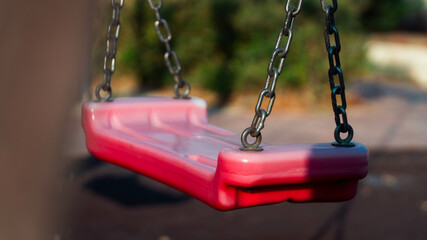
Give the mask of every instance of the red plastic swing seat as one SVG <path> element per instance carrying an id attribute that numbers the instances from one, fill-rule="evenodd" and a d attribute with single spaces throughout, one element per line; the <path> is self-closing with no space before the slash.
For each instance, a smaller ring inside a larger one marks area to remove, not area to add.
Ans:
<path id="1" fill-rule="evenodd" d="M 86 135 L 87 148 L 93 155 L 101 159 L 134 171 L 164 183 L 190 195 L 219 210 L 226 210 L 288 201 L 296 202 L 341 201 L 351 199 L 356 195 L 358 180 L 366 176 L 368 165 L 368 149 L 358 142 L 353 148 L 334 147 L 329 143 L 289 145 L 263 145 L 264 151 L 258 152 L 240 151 L 240 137 L 230 132 L 208 124 L 206 103 L 203 99 L 193 98 L 184 100 L 158 97 L 143 97 L 141 98 L 118 98 L 111 102 L 87 102 L 83 107 L 83 125 Z"/>

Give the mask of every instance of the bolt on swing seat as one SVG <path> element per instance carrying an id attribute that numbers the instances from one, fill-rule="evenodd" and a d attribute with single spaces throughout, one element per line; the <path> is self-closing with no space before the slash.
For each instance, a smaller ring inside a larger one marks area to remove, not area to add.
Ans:
<path id="1" fill-rule="evenodd" d="M 218 210 L 227 210 L 276 203 L 285 201 L 298 202 L 344 201 L 353 198 L 357 192 L 358 180 L 366 176 L 368 165 L 368 149 L 360 143 L 350 143 L 353 131 L 347 120 L 343 78 L 338 59 L 335 66 L 332 58 L 338 58 L 339 49 L 326 41 L 330 61 L 330 82 L 336 123 L 335 136 L 337 144 L 328 143 L 283 145 L 261 145 L 261 130 L 264 126 L 264 121 L 271 111 L 275 97 L 274 89 L 291 41 L 293 21 L 301 8 L 302 0 L 297 7 L 291 6 L 289 0 L 286 5 L 287 19 L 284 26 L 281 30 L 268 69 L 268 74 L 265 87 L 258 100 L 255 117 L 250 127 L 245 130 L 240 138 L 235 134 L 209 124 L 207 116 L 207 106 L 205 101 L 199 98 L 187 98 L 190 87 L 180 76 L 181 67 L 177 56 L 170 46 L 171 33 L 166 21 L 160 17 L 161 0 L 155 4 L 149 0 L 150 7 L 156 12 L 157 21 L 155 25 L 159 38 L 166 46 L 167 51 L 164 56 L 170 72 L 176 81 L 175 92 L 177 98 L 157 97 L 120 98 L 111 100 L 111 91 L 110 82 L 114 69 L 117 40 L 120 28 L 120 9 L 123 5 L 123 0 L 119 2 L 112 0 L 113 18 L 108 29 L 107 38 L 107 49 L 104 61 L 104 80 L 95 91 L 98 101 L 90 101 L 84 104 L 82 110 L 82 123 L 86 137 L 86 144 L 89 152 L 100 159 L 134 171 L 166 184 L 192 196 Z M 337 1 L 333 0 L 334 7 L 329 5 L 323 9 L 328 17 L 336 10 Z M 270 99 L 267 110 L 260 108 L 265 97 Z M 288 36 L 285 48 L 279 48 L 280 43 L 284 35 Z M 328 33 L 339 34 L 334 26 L 327 26 Z M 339 74 L 340 85 L 336 86 L 332 76 Z M 281 57 L 279 67 L 273 67 L 276 57 Z M 336 95 L 341 95 L 342 105 L 337 105 Z M 247 140 L 249 134 L 257 140 L 251 144 Z M 99 95 L 101 90 L 106 91 L 108 95 L 105 99 Z M 338 133 L 347 133 L 348 137 L 342 140 Z M 183 86 L 186 90 L 183 95 L 179 91 Z M 165 36 L 160 29 L 160 26 L 164 27 Z M 327 25 L 335 22 L 327 20 Z M 174 67 L 171 59 L 176 63 Z"/>
<path id="2" fill-rule="evenodd" d="M 294 145 L 263 145 L 264 151 L 258 152 L 240 151 L 240 138 L 233 133 L 208 124 L 206 105 L 205 101 L 199 98 L 179 99 L 160 97 L 141 97 L 139 98 L 117 98 L 108 103 L 88 102 L 83 106 L 83 125 L 86 135 L 87 150 L 98 158 L 134 171 L 164 183 L 196 198 L 216 209 L 225 210 L 289 201 L 296 202 L 341 201 L 351 199 L 356 195 L 358 180 L 367 175 L 367 148 L 357 142 L 355 147 L 350 148 L 336 147 L 329 143 Z"/>

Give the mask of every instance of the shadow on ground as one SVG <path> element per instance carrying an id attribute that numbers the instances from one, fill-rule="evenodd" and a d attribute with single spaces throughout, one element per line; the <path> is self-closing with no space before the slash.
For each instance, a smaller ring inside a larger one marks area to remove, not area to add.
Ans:
<path id="1" fill-rule="evenodd" d="M 101 197 L 107 198 L 117 203 L 127 207 L 136 207 L 144 205 L 163 204 L 172 204 L 190 199 L 189 195 L 174 195 L 167 192 L 157 190 L 138 181 L 138 177 L 133 174 L 125 176 L 118 176 L 107 174 L 90 180 L 83 187 L 97 194 Z"/>

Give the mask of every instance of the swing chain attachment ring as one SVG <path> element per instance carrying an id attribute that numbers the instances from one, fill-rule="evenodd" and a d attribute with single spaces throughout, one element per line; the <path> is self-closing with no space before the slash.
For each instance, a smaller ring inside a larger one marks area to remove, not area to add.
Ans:
<path id="1" fill-rule="evenodd" d="M 258 146 L 262 143 L 262 135 L 260 132 L 255 138 L 255 142 L 251 143 L 248 142 L 248 136 L 253 134 L 255 132 L 255 128 L 251 127 L 247 127 L 243 132 L 241 136 L 241 141 L 243 145 L 243 147 L 239 148 L 240 150 L 245 151 L 261 151 L 264 149 Z"/>
<path id="2" fill-rule="evenodd" d="M 155 13 L 156 16 L 156 20 L 154 24 L 156 32 L 160 41 L 165 44 L 166 52 L 164 55 L 165 63 L 170 73 L 173 77 L 175 82 L 174 88 L 175 98 L 186 99 L 190 93 L 191 89 L 190 85 L 182 79 L 181 73 L 182 67 L 177 54 L 172 48 L 170 42 L 172 39 L 172 34 L 168 24 L 166 20 L 161 17 L 160 10 L 162 6 L 162 1 L 160 0 L 155 1 L 151 0 L 147 0 L 150 7 Z M 183 88 L 183 92 L 179 91 Z"/>
<path id="3" fill-rule="evenodd" d="M 288 0 L 285 6 L 286 13 L 286 17 L 282 28 L 280 29 L 273 53 L 268 65 L 264 89 L 260 93 L 255 109 L 255 114 L 250 127 L 246 128 L 242 133 L 241 140 L 243 146 L 239 150 L 246 151 L 262 151 L 263 149 L 259 146 L 262 141 L 261 131 L 264 127 L 265 121 L 270 114 L 272 110 L 276 96 L 275 91 L 277 80 L 283 69 L 285 60 L 290 48 L 291 42 L 293 38 L 293 26 L 295 17 L 300 13 L 303 0 L 299 0 L 295 6 L 291 4 L 292 0 Z M 267 109 L 263 109 L 262 105 L 264 98 L 269 98 Z M 249 143 L 247 139 L 249 135 L 255 139 L 254 143 Z M 281 47 L 282 42 L 285 42 L 284 47 Z"/>
<path id="4" fill-rule="evenodd" d="M 111 101 L 112 93 L 112 89 L 110 85 L 108 84 L 101 83 L 96 87 L 95 94 L 97 101 L 106 102 Z M 101 91 L 107 92 L 105 97 L 101 96 Z"/>
<path id="5" fill-rule="evenodd" d="M 183 86 L 179 86 L 179 82 L 176 82 L 174 85 L 174 92 L 176 97 L 175 98 L 181 99 L 185 99 L 189 98 L 188 96 L 191 90 L 191 87 L 189 83 L 185 81 L 182 81 Z M 181 94 L 180 89 L 184 89 L 184 93 L 183 91 Z"/>
<path id="6" fill-rule="evenodd" d="M 103 102 L 111 101 L 112 93 L 111 82 L 111 78 L 115 71 L 116 57 L 117 47 L 117 43 L 119 36 L 121 26 L 120 19 L 120 11 L 124 4 L 124 0 L 117 1 L 115 0 L 111 0 L 112 14 L 112 18 L 110 22 L 107 30 L 106 45 L 106 50 L 104 60 L 103 70 L 104 74 L 103 78 L 102 83 L 97 86 L 95 91 L 95 95 L 97 100 Z M 101 91 L 107 92 L 105 97 L 101 96 Z"/>
<path id="7" fill-rule="evenodd" d="M 325 20 L 326 24 L 324 32 L 325 47 L 328 54 L 329 69 L 328 74 L 331 92 L 331 98 L 333 110 L 335 117 L 336 127 L 334 131 L 334 138 L 337 141 L 331 144 L 342 147 L 352 147 L 356 145 L 351 142 L 354 134 L 353 129 L 349 123 L 348 123 L 346 110 L 347 106 L 345 91 L 345 86 L 343 73 L 341 66 L 339 54 L 341 50 L 341 45 L 338 30 L 335 24 L 334 14 L 338 7 L 337 0 L 332 0 L 332 4 L 326 4 L 326 0 L 321 0 L 321 7 L 325 14 Z M 340 133 L 347 133 L 347 137 L 341 139 Z M 330 36 L 333 35 L 335 45 L 332 46 Z M 340 95 L 341 105 L 338 104 L 337 95 Z M 338 84 L 335 83 L 336 75 L 338 78 Z"/>

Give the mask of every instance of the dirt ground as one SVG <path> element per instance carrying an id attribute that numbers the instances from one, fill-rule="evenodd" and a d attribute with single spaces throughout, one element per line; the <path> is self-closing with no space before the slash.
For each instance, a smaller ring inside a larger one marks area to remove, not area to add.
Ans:
<path id="1" fill-rule="evenodd" d="M 64 185 L 69 222 L 62 227 L 60 239 L 100 239 L 107 240 L 124 239 L 128 240 L 155 239 L 163 240 L 174 239 L 376 239 L 427 239 L 427 92 L 414 87 L 399 85 L 375 83 L 361 83 L 350 86 L 349 92 L 360 96 L 363 103 L 349 107 L 349 121 L 355 130 L 355 141 L 364 143 L 370 149 L 370 164 L 368 176 L 360 183 L 359 192 L 355 199 L 341 203 L 316 203 L 304 204 L 284 203 L 225 212 L 216 211 L 197 200 L 169 187 L 132 172 L 98 160 L 88 154 L 84 145 L 84 135 L 80 127 L 78 110 L 70 118 L 70 139 L 65 153 L 70 162 L 66 170 Z M 320 110 L 308 113 L 294 112 L 273 114 L 268 118 L 263 136 L 265 141 L 272 144 L 319 142 L 331 142 L 334 125 L 332 113 Z M 210 114 L 211 124 L 239 133 L 251 122 L 252 112 L 242 111 L 236 105 L 221 109 L 211 109 Z"/>

